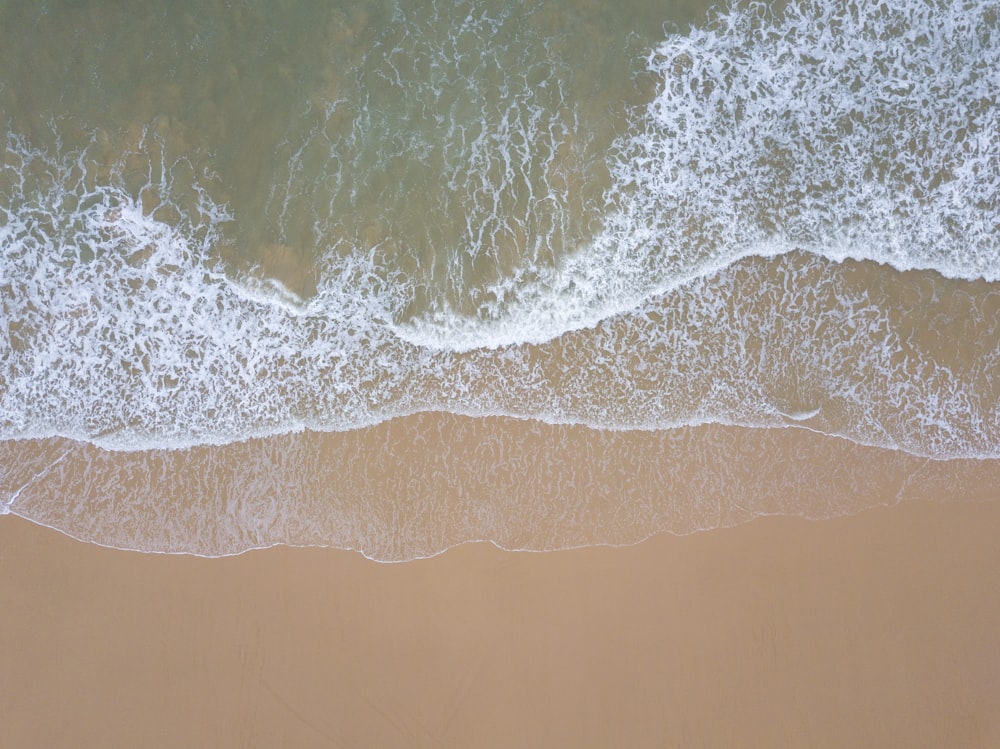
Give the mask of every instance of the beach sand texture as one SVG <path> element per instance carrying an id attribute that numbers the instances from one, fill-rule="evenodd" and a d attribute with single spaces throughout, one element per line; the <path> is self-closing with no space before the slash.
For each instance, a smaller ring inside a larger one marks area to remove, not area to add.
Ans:
<path id="1" fill-rule="evenodd" d="M 779 517 L 686 537 L 659 536 L 637 546 L 535 554 L 502 552 L 484 543 L 463 546 L 432 559 L 393 565 L 375 564 L 352 552 L 279 548 L 216 560 L 120 552 L 80 543 L 12 517 L 0 522 L 0 594 L 4 615 L 0 636 L 1 746 L 294 747 L 646 746 L 654 747 L 991 747 L 1000 741 L 1000 599 L 995 586 L 1000 563 L 1000 503 L 956 504 L 913 503 L 820 523 Z"/>

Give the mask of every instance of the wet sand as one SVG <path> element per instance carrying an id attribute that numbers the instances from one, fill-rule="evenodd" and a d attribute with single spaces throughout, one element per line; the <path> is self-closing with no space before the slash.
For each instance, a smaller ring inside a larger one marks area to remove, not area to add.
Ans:
<path id="1" fill-rule="evenodd" d="M 678 534 L 740 525 L 758 517 L 775 515 L 825 519 L 901 502 L 953 499 L 988 501 L 1000 498 L 1000 460 L 958 459 L 940 462 L 898 451 L 866 446 L 803 429 L 752 429 L 714 425 L 659 431 L 611 431 L 499 417 L 474 418 L 445 413 L 419 413 L 351 432 L 304 432 L 187 450 L 111 451 L 64 439 L 0 441 L 0 498 L 8 497 L 10 512 L 78 538 L 114 548 L 218 556 L 282 544 L 357 550 L 378 561 L 403 561 L 430 556 L 465 542 L 485 539 L 511 550 L 555 550 L 597 545 L 629 546 L 662 531 Z"/>
<path id="2" fill-rule="evenodd" d="M 637 546 L 536 554 L 503 552 L 484 544 L 467 545 L 428 560 L 386 566 L 340 550 L 278 548 L 222 559 L 137 554 L 83 544 L 10 515 L 0 520 L 0 695 L 0 747 L 654 746 L 887 747 L 995 746 L 1000 744 L 1000 598 L 995 587 L 1000 564 L 1000 503 L 911 503 L 821 522 L 778 517 L 684 537 L 658 536 Z"/>

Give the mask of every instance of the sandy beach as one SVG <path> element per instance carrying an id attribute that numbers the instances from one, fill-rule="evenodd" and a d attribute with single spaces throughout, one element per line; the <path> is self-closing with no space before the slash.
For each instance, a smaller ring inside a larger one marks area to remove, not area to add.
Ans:
<path id="1" fill-rule="evenodd" d="M 0 520 L 0 691 L 3 695 L 0 747 L 650 746 L 985 747 L 1000 743 L 1000 602 L 995 583 L 1000 563 L 1000 503 L 907 504 L 821 522 L 769 517 L 743 526 L 680 537 L 660 535 L 634 547 L 512 554 L 481 543 L 462 546 L 430 560 L 379 565 L 354 553 L 322 549 L 276 548 L 218 560 L 121 552 L 80 543 L 12 516 Z"/>
<path id="2" fill-rule="evenodd" d="M 109 0 L 0 1 L 0 749 L 171 749 L 359 747 L 941 749 L 1000 746 L 1000 106 L 1000 15 L 996 0 L 805 0 L 721 3 L 716 0 L 351 0 L 113 2 Z"/>

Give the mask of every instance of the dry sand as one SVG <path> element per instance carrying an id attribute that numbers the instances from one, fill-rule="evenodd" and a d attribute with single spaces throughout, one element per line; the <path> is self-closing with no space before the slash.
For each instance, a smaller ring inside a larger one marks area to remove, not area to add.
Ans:
<path id="1" fill-rule="evenodd" d="M 0 747 L 353 747 L 374 746 L 983 747 L 1000 745 L 1000 503 L 906 504 L 847 518 L 816 522 L 777 518 L 685 537 L 659 536 L 637 546 L 536 554 L 503 552 L 484 544 L 462 546 L 433 559 L 394 565 L 375 564 L 352 552 L 280 548 L 216 560 L 114 551 L 80 543 L 12 516 L 0 519 Z"/>

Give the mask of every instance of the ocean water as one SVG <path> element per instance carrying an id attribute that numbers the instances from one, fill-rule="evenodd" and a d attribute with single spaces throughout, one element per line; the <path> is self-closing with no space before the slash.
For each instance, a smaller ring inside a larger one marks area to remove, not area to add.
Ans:
<path id="1" fill-rule="evenodd" d="M 282 542 L 352 547 L 383 560 L 423 556 L 477 537 L 518 549 L 633 542 L 655 532 L 706 530 L 768 513 L 828 517 L 911 496 L 1000 499 L 1000 3 L 936 0 L 757 3 L 571 2 L 184 2 L 131 4 L 67 1 L 0 4 L 0 507 L 88 540 L 135 549 L 221 554 Z"/>

